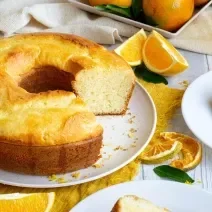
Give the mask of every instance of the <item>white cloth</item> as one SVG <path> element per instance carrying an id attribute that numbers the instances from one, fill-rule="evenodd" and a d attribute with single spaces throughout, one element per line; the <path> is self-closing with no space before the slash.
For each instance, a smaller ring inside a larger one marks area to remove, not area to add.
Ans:
<path id="1" fill-rule="evenodd" d="M 138 28 L 116 21 L 107 17 L 102 17 L 91 14 L 74 7 L 66 0 L 0 0 L 0 31 L 3 36 L 9 36 L 18 33 L 24 33 L 46 31 L 55 32 L 70 33 L 85 37 L 101 44 L 115 44 L 116 40 L 122 41 L 122 36 L 126 37 L 130 37 L 139 30 Z M 201 53 L 212 54 L 212 8 L 210 8 L 201 15 L 176 38 L 170 40 L 176 47 Z"/>

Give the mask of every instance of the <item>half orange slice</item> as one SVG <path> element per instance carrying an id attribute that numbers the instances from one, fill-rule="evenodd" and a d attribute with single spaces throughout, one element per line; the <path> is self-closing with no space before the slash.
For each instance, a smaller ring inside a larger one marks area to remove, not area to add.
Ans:
<path id="1" fill-rule="evenodd" d="M 142 54 L 144 63 L 150 71 L 166 76 L 170 76 L 178 74 L 182 72 L 189 67 L 188 63 L 184 57 L 177 50 L 172 44 L 156 31 L 152 31 L 152 32 L 148 37 L 144 45 Z"/>

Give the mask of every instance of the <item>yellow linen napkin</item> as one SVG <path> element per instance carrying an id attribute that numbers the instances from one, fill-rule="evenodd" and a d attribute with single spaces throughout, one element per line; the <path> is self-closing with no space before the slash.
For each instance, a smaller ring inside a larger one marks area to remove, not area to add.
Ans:
<path id="1" fill-rule="evenodd" d="M 21 192 L 25 193 L 36 192 L 48 192 L 52 191 L 56 192 L 56 197 L 52 212 L 56 212 L 60 211 L 63 212 L 67 212 L 75 205 L 80 201 L 89 195 L 99 190 L 112 185 L 121 183 L 133 180 L 137 174 L 140 168 L 139 155 L 137 159 L 118 171 L 103 178 L 87 183 L 79 185 L 61 188 L 51 189 L 40 189 L 22 188 L 3 185 L 0 185 L 0 194 L 5 193 Z M 157 136 L 159 132 L 163 131 L 167 128 L 169 121 L 172 117 L 177 108 L 180 106 L 182 97 L 184 92 L 183 90 L 173 89 L 166 86 L 162 84 L 154 84 L 145 82 L 142 80 L 138 80 L 145 87 L 152 97 L 157 109 L 157 117 L 158 119 L 157 124 L 157 128 L 154 136 L 151 142 L 157 142 Z"/>

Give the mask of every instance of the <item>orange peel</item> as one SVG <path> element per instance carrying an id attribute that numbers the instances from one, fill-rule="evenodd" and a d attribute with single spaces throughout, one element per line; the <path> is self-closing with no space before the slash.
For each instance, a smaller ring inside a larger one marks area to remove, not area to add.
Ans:
<path id="1" fill-rule="evenodd" d="M 141 155 L 140 159 L 142 163 L 147 164 L 158 164 L 170 159 L 171 159 L 176 155 L 179 153 L 182 148 L 182 144 L 180 142 L 176 141 L 171 141 L 173 140 L 168 141 L 162 140 L 162 141 L 155 143 L 150 143 Z"/>
<path id="2" fill-rule="evenodd" d="M 182 170 L 187 171 L 195 168 L 201 162 L 202 156 L 202 147 L 200 143 L 198 141 L 191 137 L 186 135 L 174 132 L 164 132 L 159 135 L 163 138 L 168 142 L 173 141 L 171 142 L 178 141 L 183 144 L 182 145 L 181 154 L 182 152 L 182 158 L 175 160 L 172 161 L 170 165 L 173 167 L 178 168 Z"/>

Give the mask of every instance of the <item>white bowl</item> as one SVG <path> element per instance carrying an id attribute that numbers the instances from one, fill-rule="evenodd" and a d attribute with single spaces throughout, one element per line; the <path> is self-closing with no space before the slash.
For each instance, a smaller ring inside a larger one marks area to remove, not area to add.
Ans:
<path id="1" fill-rule="evenodd" d="M 185 121 L 189 128 L 197 138 L 207 145 L 212 148 L 212 72 L 207 72 L 207 73 L 201 76 L 194 81 L 187 89 L 184 94 L 182 101 L 182 113 Z"/>

